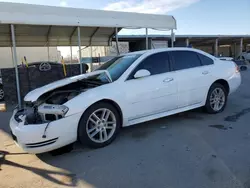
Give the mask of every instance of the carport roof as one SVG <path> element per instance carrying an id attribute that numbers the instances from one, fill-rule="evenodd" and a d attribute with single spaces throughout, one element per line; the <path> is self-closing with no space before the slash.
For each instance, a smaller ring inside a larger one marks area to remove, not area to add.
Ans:
<path id="1" fill-rule="evenodd" d="M 0 47 L 8 47 L 12 45 L 10 28 L 10 24 L 15 24 L 16 46 L 68 46 L 71 44 L 74 46 L 78 45 L 77 40 L 77 26 L 80 26 L 81 34 L 81 45 L 86 46 L 90 45 L 97 46 L 108 45 L 115 33 L 115 29 L 116 27 L 120 29 L 125 28 L 144 28 L 163 29 L 167 30 L 176 29 L 176 21 L 173 16 L 165 15 L 142 14 L 110 11 L 69 8 L 25 4 L 0 2 Z"/>

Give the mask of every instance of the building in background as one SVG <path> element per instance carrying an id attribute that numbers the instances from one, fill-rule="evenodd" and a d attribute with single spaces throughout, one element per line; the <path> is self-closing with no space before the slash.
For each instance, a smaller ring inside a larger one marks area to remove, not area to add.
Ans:
<path id="1" fill-rule="evenodd" d="M 190 47 L 199 49 L 216 56 L 227 56 L 237 58 L 244 52 L 249 51 L 250 47 L 250 35 L 176 35 L 175 38 L 174 47 Z M 144 50 L 146 47 L 146 35 L 119 35 L 119 41 L 125 41 L 129 43 L 129 51 L 134 52 L 132 51 Z M 148 35 L 148 49 L 166 48 L 171 46 L 171 36 L 167 35 Z"/>
<path id="2" fill-rule="evenodd" d="M 115 41 L 114 43 L 113 41 L 111 46 L 100 46 L 86 47 L 82 48 L 82 57 L 105 57 L 116 56 L 117 54 L 117 49 Z M 120 54 L 128 53 L 129 51 L 129 43 L 127 42 L 120 42 L 118 43 Z M 92 49 L 92 54 L 91 52 Z"/>
<path id="3" fill-rule="evenodd" d="M 48 52 L 47 47 L 17 47 L 17 56 L 18 64 L 21 64 L 22 62 L 22 58 L 25 56 L 29 64 L 31 62 L 44 61 L 48 61 Z M 5 47 L 1 47 L 0 50 L 0 69 L 3 68 L 9 68 L 14 67 L 13 63 L 12 58 L 11 48 Z M 61 56 L 60 51 L 57 50 L 57 47 L 50 47 L 49 50 L 49 59 L 50 61 L 54 61 L 56 62 L 61 60 Z"/>
<path id="4" fill-rule="evenodd" d="M 215 35 L 176 35 L 176 40 L 173 45 L 176 47 L 191 47 L 200 49 L 204 51 L 213 55 L 222 56 L 227 56 L 237 58 L 241 55 L 241 52 L 248 51 L 250 50 L 250 35 L 240 35 L 242 36 L 234 35 L 227 36 Z M 104 62 L 117 55 L 117 51 L 116 42 L 113 41 L 111 46 L 104 46 L 82 47 L 81 52 L 82 57 L 81 62 L 86 63 L 94 70 L 96 66 Z M 145 50 L 146 46 L 146 41 L 144 35 L 125 35 L 123 36 L 119 36 L 119 48 L 120 54 L 141 50 Z M 48 54 L 47 47 L 17 47 L 17 54 L 18 64 L 21 64 L 23 56 L 26 56 L 28 62 L 48 61 Z M 58 49 L 62 49 L 55 47 L 50 47 L 49 53 L 50 51 L 49 57 L 50 61 L 61 61 L 62 55 L 66 63 L 79 63 L 78 51 L 78 47 L 73 47 L 73 56 L 71 62 L 70 51 L 70 47 L 66 47 L 61 53 Z M 166 48 L 171 46 L 171 37 L 166 35 L 149 35 L 148 47 L 149 49 Z M 11 48 L 0 48 L 0 68 L 6 68 L 13 67 L 12 57 L 11 52 Z M 91 66 L 91 61 L 93 63 Z"/>
<path id="5" fill-rule="evenodd" d="M 100 46 L 86 47 L 82 48 L 81 52 L 82 60 L 83 63 L 88 64 L 90 72 L 91 71 L 92 71 L 99 67 L 101 64 L 107 61 L 113 57 L 117 56 L 117 47 L 115 41 L 114 43 L 113 41 L 111 46 Z M 120 54 L 124 54 L 129 52 L 129 43 L 127 42 L 119 42 L 118 45 Z"/>

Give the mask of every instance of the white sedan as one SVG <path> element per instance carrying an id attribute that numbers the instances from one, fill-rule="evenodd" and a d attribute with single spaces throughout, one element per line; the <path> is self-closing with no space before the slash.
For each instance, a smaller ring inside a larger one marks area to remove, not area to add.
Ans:
<path id="1" fill-rule="evenodd" d="M 26 151 L 32 153 L 40 153 L 50 151 L 71 144 L 78 140 L 84 145 L 95 148 L 103 147 L 111 143 L 117 135 L 121 127 L 125 127 L 200 107 L 204 107 L 208 113 L 218 113 L 223 111 L 226 105 L 228 95 L 236 90 L 241 85 L 241 76 L 237 65 L 233 62 L 225 63 L 221 60 L 202 51 L 188 48 L 170 48 L 145 51 L 141 51 L 119 56 L 109 61 L 93 72 L 57 81 L 45 86 L 32 91 L 25 96 L 25 108 L 21 110 L 15 110 L 10 122 L 10 126 L 13 137 L 19 145 Z"/>

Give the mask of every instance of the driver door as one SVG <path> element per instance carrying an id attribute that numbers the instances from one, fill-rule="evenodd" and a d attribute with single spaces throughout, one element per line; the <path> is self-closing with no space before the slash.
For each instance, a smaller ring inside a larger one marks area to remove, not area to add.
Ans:
<path id="1" fill-rule="evenodd" d="M 167 52 L 161 52 L 149 56 L 142 61 L 131 73 L 127 81 L 125 81 L 125 85 L 124 89 L 125 95 L 125 99 L 129 107 L 126 113 L 128 116 L 128 120 L 131 121 L 148 116 L 154 115 L 176 109 L 178 104 L 177 99 L 177 81 L 175 72 L 170 72 L 170 63 L 169 56 Z M 135 79 L 134 76 L 137 71 L 144 69 L 149 71 L 151 75 L 149 76 Z"/>

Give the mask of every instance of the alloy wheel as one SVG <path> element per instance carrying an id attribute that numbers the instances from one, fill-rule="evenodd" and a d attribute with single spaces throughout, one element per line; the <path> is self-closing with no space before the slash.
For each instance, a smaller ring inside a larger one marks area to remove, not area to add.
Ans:
<path id="1" fill-rule="evenodd" d="M 218 111 L 222 109 L 225 104 L 225 99 L 226 99 L 224 91 L 220 88 L 215 88 L 211 94 L 210 97 L 210 105 L 211 107 L 214 111 Z"/>
<path id="2" fill-rule="evenodd" d="M 102 108 L 93 112 L 89 117 L 87 121 L 86 129 L 88 137 L 93 141 L 97 143 L 103 143 L 109 140 L 113 135 L 116 129 L 117 124 L 116 122 L 116 118 L 113 112 L 110 110 L 106 108 Z"/>

